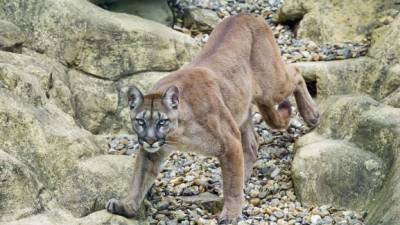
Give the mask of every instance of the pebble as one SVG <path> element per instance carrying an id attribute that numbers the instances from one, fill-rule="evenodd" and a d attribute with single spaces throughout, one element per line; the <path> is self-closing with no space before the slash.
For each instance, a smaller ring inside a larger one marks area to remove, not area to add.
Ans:
<path id="1" fill-rule="evenodd" d="M 278 169 L 277 167 L 271 174 L 271 176 L 270 174 L 271 178 L 274 178 L 279 175 L 280 171 L 279 167 Z"/>
<path id="2" fill-rule="evenodd" d="M 311 218 L 311 223 L 314 224 L 320 224 L 321 222 L 321 216 L 319 215 L 312 215 Z"/>
<path id="3" fill-rule="evenodd" d="M 276 211 L 274 212 L 274 216 L 276 216 L 278 218 L 283 218 L 284 217 L 284 213 L 281 211 Z"/>

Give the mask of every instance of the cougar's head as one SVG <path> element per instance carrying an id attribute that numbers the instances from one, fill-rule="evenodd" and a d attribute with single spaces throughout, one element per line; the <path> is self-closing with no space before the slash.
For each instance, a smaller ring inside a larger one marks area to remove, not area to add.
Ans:
<path id="1" fill-rule="evenodd" d="M 138 88 L 131 86 L 128 91 L 128 104 L 130 108 L 130 116 L 133 130 L 135 131 L 138 137 L 139 144 L 143 146 L 144 150 L 151 153 L 157 152 L 161 146 L 168 142 L 167 139 L 168 134 L 172 133 L 177 128 L 178 123 L 179 89 L 175 86 L 169 87 L 164 93 L 143 95 Z"/>

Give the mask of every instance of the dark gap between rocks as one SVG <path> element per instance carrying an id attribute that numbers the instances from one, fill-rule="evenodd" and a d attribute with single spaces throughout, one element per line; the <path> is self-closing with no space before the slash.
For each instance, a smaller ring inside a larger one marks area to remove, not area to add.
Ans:
<path id="1" fill-rule="evenodd" d="M 303 16 L 300 17 L 292 21 L 289 21 L 284 24 L 284 25 L 288 25 L 290 30 L 293 32 L 294 36 L 294 38 L 298 38 L 297 37 L 298 30 L 300 26 L 300 22 L 302 21 L 303 17 Z"/>
<path id="2" fill-rule="evenodd" d="M 310 94 L 313 98 L 317 97 L 317 82 L 315 81 L 309 81 L 305 83 L 307 84 L 306 85 L 308 90 Z"/>

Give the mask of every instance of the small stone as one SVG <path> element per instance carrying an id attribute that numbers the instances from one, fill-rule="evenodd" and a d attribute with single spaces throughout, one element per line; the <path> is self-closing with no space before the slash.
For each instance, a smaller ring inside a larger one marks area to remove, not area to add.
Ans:
<path id="1" fill-rule="evenodd" d="M 263 139 L 264 144 L 270 143 L 273 139 L 273 138 L 272 134 L 268 131 L 266 130 L 262 130 L 261 134 Z"/>
<path id="2" fill-rule="evenodd" d="M 174 212 L 175 218 L 178 220 L 183 220 L 186 216 L 186 215 L 182 210 L 178 210 Z"/>
<path id="3" fill-rule="evenodd" d="M 156 206 L 156 208 L 159 210 L 164 210 L 168 209 L 169 205 L 169 202 L 165 201 L 163 201 L 159 202 Z"/>
<path id="4" fill-rule="evenodd" d="M 354 217 L 354 212 L 350 211 L 345 211 L 342 213 L 345 217 L 352 218 Z"/>
<path id="5" fill-rule="evenodd" d="M 278 225 L 287 225 L 290 224 L 283 219 L 278 219 L 277 224 Z"/>
<path id="6" fill-rule="evenodd" d="M 296 118 L 292 118 L 290 121 L 290 125 L 295 128 L 301 128 L 302 126 L 302 124 L 299 119 Z"/>
<path id="7" fill-rule="evenodd" d="M 259 195 L 259 191 L 256 189 L 252 189 L 249 194 L 250 196 L 250 197 L 254 198 L 258 196 Z"/>
<path id="8" fill-rule="evenodd" d="M 269 194 L 265 191 L 261 192 L 260 192 L 258 196 L 259 198 L 263 199 Z"/>
<path id="9" fill-rule="evenodd" d="M 323 217 L 323 222 L 321 223 L 326 224 L 333 224 L 333 220 L 330 216 L 327 216 Z"/>
<path id="10" fill-rule="evenodd" d="M 177 177 L 173 179 L 169 182 L 176 186 L 177 185 L 182 184 L 183 180 L 184 180 L 183 177 Z"/>
<path id="11" fill-rule="evenodd" d="M 380 166 L 378 162 L 372 159 L 366 161 L 365 160 L 364 165 L 368 171 L 374 171 L 380 168 Z"/>
<path id="12" fill-rule="evenodd" d="M 279 199 L 272 199 L 271 202 L 271 206 L 275 206 L 274 207 L 278 206 L 280 202 Z"/>
<path id="13" fill-rule="evenodd" d="M 166 225 L 178 225 L 178 221 L 176 220 L 170 220 L 166 222 Z"/>
<path id="14" fill-rule="evenodd" d="M 250 201 L 251 204 L 255 206 L 258 206 L 259 205 L 261 200 L 258 198 L 252 198 Z"/>
<path id="15" fill-rule="evenodd" d="M 260 113 L 255 113 L 253 116 L 252 120 L 254 124 L 260 124 L 262 121 L 262 117 Z"/>
<path id="16" fill-rule="evenodd" d="M 276 216 L 278 218 L 283 218 L 284 217 L 284 213 L 281 211 L 276 211 L 274 212 L 274 216 Z"/>
<path id="17" fill-rule="evenodd" d="M 311 223 L 314 224 L 320 224 L 321 222 L 321 216 L 319 215 L 312 215 L 311 218 Z"/>
<path id="18" fill-rule="evenodd" d="M 307 49 L 310 51 L 316 51 L 318 49 L 318 45 L 314 42 L 313 41 L 309 41 L 307 45 Z"/>
<path id="19" fill-rule="evenodd" d="M 271 175 L 271 178 L 274 178 L 279 175 L 279 174 L 281 170 L 278 168 L 277 168 L 271 173 L 270 177 Z"/>

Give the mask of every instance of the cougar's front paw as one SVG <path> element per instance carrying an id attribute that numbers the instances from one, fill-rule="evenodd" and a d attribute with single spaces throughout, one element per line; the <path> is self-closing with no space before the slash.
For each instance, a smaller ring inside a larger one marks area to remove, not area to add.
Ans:
<path id="1" fill-rule="evenodd" d="M 314 112 L 309 115 L 305 117 L 304 118 L 305 121 L 310 128 L 314 128 L 319 124 L 320 120 L 320 116 L 319 111 L 316 111 Z"/>
<path id="2" fill-rule="evenodd" d="M 135 217 L 137 213 L 136 212 L 133 208 L 128 205 L 116 199 L 110 199 L 107 203 L 105 208 L 106 208 L 107 211 L 111 213 L 123 216 L 128 217 L 128 218 Z"/>
<path id="3" fill-rule="evenodd" d="M 239 215 L 228 215 L 225 210 L 223 210 L 220 215 L 218 219 L 218 225 L 237 225 L 239 221 L 241 216 Z"/>
<path id="4" fill-rule="evenodd" d="M 219 219 L 218 221 L 218 225 L 237 225 L 238 223 L 238 219 Z"/>

